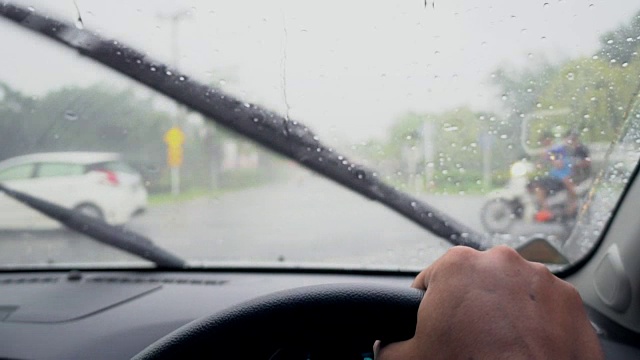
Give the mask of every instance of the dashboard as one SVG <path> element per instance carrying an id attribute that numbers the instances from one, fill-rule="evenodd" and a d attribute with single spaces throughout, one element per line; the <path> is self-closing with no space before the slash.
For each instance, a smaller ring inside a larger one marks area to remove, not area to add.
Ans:
<path id="1" fill-rule="evenodd" d="M 375 283 L 406 289 L 414 278 L 409 275 L 316 273 L 312 272 L 302 273 L 257 271 L 198 271 L 164 272 L 142 270 L 128 271 L 13 272 L 0 274 L 0 359 L 129 359 L 160 338 L 187 323 L 212 314 L 244 301 L 277 291 L 311 285 L 343 283 Z M 593 310 L 588 309 L 592 322 L 597 330 L 608 358 L 623 359 L 640 359 L 638 335 L 621 328 Z M 321 349 L 290 348 L 273 355 L 272 359 L 310 359 L 329 358 Z M 371 343 L 356 345 L 340 358 L 359 359 L 371 359 Z"/>

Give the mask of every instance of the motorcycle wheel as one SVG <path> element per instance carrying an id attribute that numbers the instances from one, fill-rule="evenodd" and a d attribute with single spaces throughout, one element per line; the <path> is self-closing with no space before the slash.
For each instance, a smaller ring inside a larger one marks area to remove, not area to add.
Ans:
<path id="1" fill-rule="evenodd" d="M 511 201 L 501 198 L 497 198 L 488 201 L 482 206 L 480 217 L 482 224 L 488 232 L 495 233 L 504 233 L 508 231 L 512 225 L 517 215 L 514 211 Z"/>

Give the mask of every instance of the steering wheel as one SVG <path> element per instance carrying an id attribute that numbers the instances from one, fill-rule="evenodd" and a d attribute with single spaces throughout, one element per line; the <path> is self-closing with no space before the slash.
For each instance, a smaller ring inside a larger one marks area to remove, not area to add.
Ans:
<path id="1" fill-rule="evenodd" d="M 155 342 L 134 357 L 135 360 L 200 358 L 229 359 L 236 358 L 251 359 L 306 359 L 328 358 L 337 359 L 356 358 L 364 352 L 371 351 L 374 340 L 378 339 L 387 342 L 409 339 L 414 335 L 418 308 L 424 292 L 413 288 L 402 288 L 376 284 L 357 283 L 308 286 L 277 292 L 256 298 L 187 324 Z"/>

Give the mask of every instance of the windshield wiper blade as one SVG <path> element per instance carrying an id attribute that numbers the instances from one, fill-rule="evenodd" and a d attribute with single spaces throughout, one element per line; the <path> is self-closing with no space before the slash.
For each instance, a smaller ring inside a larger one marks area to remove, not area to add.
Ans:
<path id="1" fill-rule="evenodd" d="M 322 144 L 306 126 L 255 105 L 243 102 L 216 88 L 202 84 L 177 71 L 132 49 L 118 41 L 108 40 L 85 29 L 79 29 L 70 23 L 59 21 L 15 5 L 0 5 L 0 15 L 76 50 L 84 56 L 89 57 L 147 86 L 208 117 L 214 121 L 276 152 L 292 159 L 312 170 L 394 210 L 436 235 L 454 245 L 463 245 L 478 249 L 484 249 L 485 236 L 461 223 L 417 198 L 398 190 L 379 180 L 373 171 L 351 163 L 332 149 Z"/>
<path id="2" fill-rule="evenodd" d="M 84 234 L 100 242 L 122 250 L 148 260 L 163 268 L 186 268 L 186 262 L 156 245 L 150 240 L 136 233 L 113 226 L 103 221 L 63 207 L 48 201 L 11 189 L 0 183 L 0 192 L 4 192 L 8 196 L 63 224 L 74 231 Z"/>

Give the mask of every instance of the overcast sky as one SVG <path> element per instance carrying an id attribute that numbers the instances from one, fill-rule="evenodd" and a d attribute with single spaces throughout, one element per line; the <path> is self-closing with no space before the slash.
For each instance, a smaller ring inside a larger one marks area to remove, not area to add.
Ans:
<path id="1" fill-rule="evenodd" d="M 425 0 L 353 1 L 340 0 L 308 1 L 293 0 L 271 1 L 90 1 L 76 0 L 85 27 L 119 39 L 166 62 L 174 61 L 171 43 L 172 23 L 167 16 L 182 11 L 187 13 L 176 25 L 179 42 L 179 67 L 190 76 L 213 82 L 249 101 L 264 105 L 308 124 L 325 138 L 359 141 L 374 136 L 382 136 L 394 119 L 409 111 L 440 111 L 466 105 L 478 110 L 500 110 L 500 99 L 490 85 L 490 75 L 499 66 L 520 67 L 531 66 L 545 58 L 555 61 L 592 54 L 597 48 L 600 35 L 628 21 L 640 8 L 638 0 L 499 0 L 493 1 L 429 0 L 425 8 Z M 0 79 L 28 93 L 39 94 L 69 84 L 91 84 L 104 78 L 100 71 L 65 53 L 23 34 L 4 23 L 0 23 L 0 40 L 5 50 L 0 58 Z M 38 11 L 53 12 L 73 23 L 78 14 L 73 1 L 20 1 Z"/>

